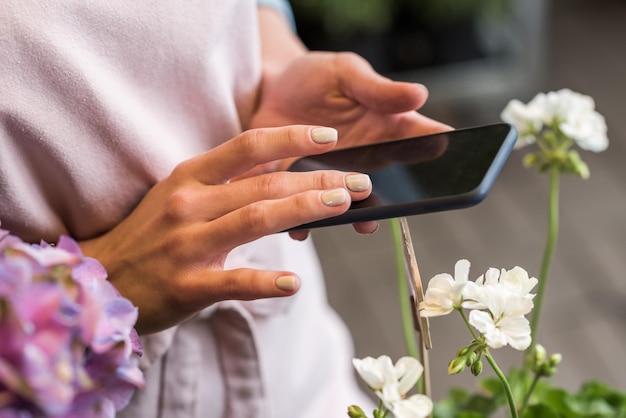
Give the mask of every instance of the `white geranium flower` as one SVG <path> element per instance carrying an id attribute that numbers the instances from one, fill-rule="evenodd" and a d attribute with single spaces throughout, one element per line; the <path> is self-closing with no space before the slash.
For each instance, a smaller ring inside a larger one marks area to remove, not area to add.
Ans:
<path id="1" fill-rule="evenodd" d="M 396 403 L 405 399 L 407 393 L 415 386 L 423 371 L 423 367 L 419 361 L 415 358 L 406 356 L 401 358 L 393 365 L 389 356 L 384 355 L 375 359 L 371 357 L 367 357 L 363 359 L 353 359 L 353 364 L 357 372 L 367 384 L 383 402 L 386 407 L 391 410 Z"/>
<path id="2" fill-rule="evenodd" d="M 518 350 L 524 350 L 531 344 L 531 329 L 528 321 L 524 316 L 532 310 L 533 304 L 531 299 L 511 292 L 500 286 L 483 286 L 479 292 L 480 301 L 489 311 L 474 310 L 470 312 L 469 319 L 470 324 L 483 334 L 488 345 L 493 348 L 499 348 L 508 344 Z"/>
<path id="3" fill-rule="evenodd" d="M 536 296 L 530 291 L 535 287 L 538 281 L 535 277 L 530 277 L 524 268 L 517 266 L 510 270 L 503 269 L 489 268 L 485 274 L 477 278 L 475 282 L 468 282 L 463 291 L 463 307 L 470 309 L 488 309 L 487 301 L 491 296 L 491 292 L 483 296 L 484 288 L 489 287 L 499 289 L 495 291 L 508 292 L 531 300 Z"/>
<path id="4" fill-rule="evenodd" d="M 498 283 L 508 290 L 515 294 L 526 298 L 533 299 L 535 295 L 530 293 L 537 284 L 539 280 L 534 277 L 530 277 L 524 268 L 517 266 L 510 270 L 502 269 Z"/>
<path id="5" fill-rule="evenodd" d="M 377 391 L 382 390 L 385 384 L 396 380 L 395 377 L 395 370 L 392 362 L 389 356 L 384 355 L 377 358 L 369 357 L 369 356 L 362 359 L 353 359 L 353 365 L 359 375 L 372 390 Z"/>
<path id="6" fill-rule="evenodd" d="M 604 117 L 595 110 L 595 101 L 589 96 L 581 94 L 568 89 L 563 89 L 553 92 L 537 94 L 527 105 L 516 99 L 510 101 L 501 113 L 501 119 L 515 126 L 519 133 L 519 138 L 516 144 L 516 148 L 534 143 L 536 138 L 544 127 L 552 129 L 558 127 L 563 134 L 574 141 L 581 149 L 597 152 L 603 151 L 608 147 L 607 128 Z"/>
<path id="7" fill-rule="evenodd" d="M 393 404 L 391 411 L 396 418 L 426 418 L 432 413 L 433 407 L 433 403 L 431 399 L 424 395 L 416 394 L 407 399 L 401 400 Z"/>
<path id="8" fill-rule="evenodd" d="M 463 301 L 463 288 L 468 282 L 470 264 L 468 260 L 462 259 L 455 264 L 455 270 L 454 279 L 450 274 L 444 273 L 435 275 L 429 282 L 424 298 L 419 307 L 421 316 L 428 317 L 440 316 L 445 315 L 460 307 Z"/>
<path id="9" fill-rule="evenodd" d="M 562 89 L 556 92 L 550 92 L 546 97 L 545 119 L 549 120 L 545 123 L 550 123 L 559 122 L 559 128 L 563 134 L 574 140 L 578 146 L 586 150 L 597 152 L 604 151 L 608 146 L 607 129 L 604 117 L 595 110 L 595 101 L 589 96 L 574 92 L 569 89 Z"/>
<path id="10" fill-rule="evenodd" d="M 551 125 L 556 122 L 561 122 L 574 120 L 583 115 L 593 112 L 595 107 L 595 103 L 591 97 L 573 91 L 569 89 L 561 89 L 561 90 L 550 92 L 546 94 L 540 94 L 537 96 L 543 113 L 543 120 L 546 125 Z"/>

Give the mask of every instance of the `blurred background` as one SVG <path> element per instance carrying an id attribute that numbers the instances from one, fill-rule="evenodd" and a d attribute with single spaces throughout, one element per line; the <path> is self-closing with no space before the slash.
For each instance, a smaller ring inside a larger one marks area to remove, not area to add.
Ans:
<path id="1" fill-rule="evenodd" d="M 551 352 L 562 352 L 564 359 L 554 380 L 559 385 L 574 391 L 585 380 L 598 379 L 626 391 L 626 116 L 624 112 L 626 96 L 626 0 L 291 0 L 300 35 L 310 49 L 352 50 L 366 57 L 377 70 L 395 79 L 421 82 L 430 89 L 430 98 L 422 113 L 457 127 L 498 122 L 500 112 L 513 97 L 526 102 L 539 92 L 568 88 L 594 97 L 598 111 L 606 117 L 610 148 L 601 154 L 581 152 L 591 171 L 590 180 L 562 176 L 561 191 L 560 232 L 537 339 Z M 439 272 L 453 272 L 454 262 L 463 257 L 472 261 L 471 278 L 475 278 L 489 267 L 523 267 L 533 276 L 538 276 L 546 237 L 548 177 L 524 168 L 521 163 L 525 150 L 514 151 L 487 199 L 474 208 L 409 218 L 417 257 L 424 282 Z M 389 354 L 394 359 L 406 353 L 400 319 L 393 248 L 388 222 L 382 222 L 380 230 L 372 236 L 359 236 L 349 227 L 335 227 L 316 230 L 313 235 L 326 276 L 330 301 L 353 332 L 357 357 Z M 434 349 L 430 353 L 434 398 L 443 397 L 451 386 L 474 388 L 477 381 L 467 372 L 450 378 L 445 371 L 458 348 L 471 340 L 458 316 L 431 319 Z M 521 364 L 521 353 L 507 347 L 493 353 L 503 368 Z"/>

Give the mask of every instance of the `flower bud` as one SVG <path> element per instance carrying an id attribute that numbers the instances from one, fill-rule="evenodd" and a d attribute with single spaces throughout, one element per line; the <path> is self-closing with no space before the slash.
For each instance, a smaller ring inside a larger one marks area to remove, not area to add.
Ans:
<path id="1" fill-rule="evenodd" d="M 477 357 L 475 352 L 470 352 L 466 357 L 466 364 L 468 367 L 472 365 L 476 360 Z"/>
<path id="2" fill-rule="evenodd" d="M 589 178 L 590 174 L 589 168 L 585 162 L 581 159 L 579 154 L 575 150 L 571 150 L 567 155 L 566 168 L 567 171 L 579 176 L 580 178 L 585 179 Z"/>
<path id="3" fill-rule="evenodd" d="M 457 353 L 457 357 L 462 357 L 466 356 L 469 352 L 470 351 L 470 347 L 468 346 L 466 347 L 462 347 Z"/>
<path id="4" fill-rule="evenodd" d="M 550 367 L 554 367 L 560 364 L 562 360 L 562 355 L 559 353 L 553 353 L 548 359 L 548 364 Z"/>
<path id="5" fill-rule="evenodd" d="M 448 366 L 448 374 L 451 375 L 457 374 L 462 372 L 466 366 L 466 358 L 464 357 L 457 357 L 451 361 Z"/>
<path id="6" fill-rule="evenodd" d="M 534 347 L 532 358 L 533 366 L 538 366 L 542 364 L 545 360 L 547 354 L 545 349 L 542 345 L 538 344 Z"/>
<path id="7" fill-rule="evenodd" d="M 352 405 L 348 407 L 348 416 L 351 418 L 367 418 L 366 414 L 364 412 L 359 406 L 355 405 Z"/>
<path id="8" fill-rule="evenodd" d="M 483 368 L 482 361 L 480 360 L 473 362 L 471 366 L 471 373 L 475 376 L 479 376 L 482 372 Z"/>

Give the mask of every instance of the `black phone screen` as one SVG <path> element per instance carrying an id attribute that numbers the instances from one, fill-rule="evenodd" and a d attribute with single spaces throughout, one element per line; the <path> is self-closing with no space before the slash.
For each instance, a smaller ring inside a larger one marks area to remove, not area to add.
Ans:
<path id="1" fill-rule="evenodd" d="M 288 170 L 293 171 L 308 171 L 330 169 L 367 173 L 372 178 L 373 192 L 367 199 L 352 203 L 349 213 L 331 221 L 322 222 L 327 225 L 402 216 L 471 206 L 482 200 L 490 189 L 515 142 L 517 134 L 514 128 L 507 124 L 494 124 L 417 137 L 338 150 L 297 160 Z"/>

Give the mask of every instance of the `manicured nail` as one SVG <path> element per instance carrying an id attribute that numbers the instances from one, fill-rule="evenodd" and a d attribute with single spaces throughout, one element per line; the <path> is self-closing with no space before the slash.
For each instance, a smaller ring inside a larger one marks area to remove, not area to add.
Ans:
<path id="1" fill-rule="evenodd" d="M 311 139 L 316 143 L 321 144 L 336 142 L 338 137 L 337 129 L 326 127 L 319 127 L 311 129 L 310 134 Z"/>
<path id="2" fill-rule="evenodd" d="M 345 182 L 348 189 L 355 192 L 360 192 L 368 190 L 371 185 L 371 180 L 369 176 L 365 174 L 354 174 L 345 176 Z"/>
<path id="3" fill-rule="evenodd" d="M 337 206 L 342 204 L 348 200 L 348 194 L 346 190 L 342 188 L 337 189 L 326 191 L 321 194 L 321 199 L 324 204 L 328 206 Z"/>
<path id="4" fill-rule="evenodd" d="M 282 290 L 287 291 L 293 291 L 299 288 L 299 278 L 296 276 L 281 276 L 276 279 L 275 282 L 276 287 Z"/>

